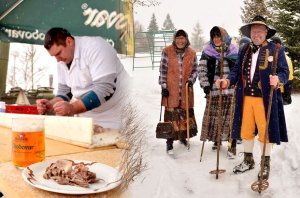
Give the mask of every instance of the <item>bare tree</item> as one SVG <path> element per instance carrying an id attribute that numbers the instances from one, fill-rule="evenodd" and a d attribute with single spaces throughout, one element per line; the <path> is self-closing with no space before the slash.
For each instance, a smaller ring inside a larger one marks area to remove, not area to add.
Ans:
<path id="1" fill-rule="evenodd" d="M 26 48 L 25 53 L 20 58 L 23 65 L 19 65 L 17 68 L 17 72 L 21 75 L 19 81 L 24 84 L 24 89 L 26 90 L 30 88 L 31 89 L 37 88 L 36 87 L 37 83 L 39 83 L 42 77 L 45 75 L 46 69 L 45 67 L 36 63 L 39 57 L 36 47 L 33 45 L 27 45 Z"/>
<path id="2" fill-rule="evenodd" d="M 14 66 L 10 67 L 8 74 L 7 72 L 7 85 L 12 86 L 10 87 L 15 87 L 17 86 L 16 75 L 16 70 L 18 63 L 19 52 L 17 51 L 13 51 L 9 54 L 13 57 L 13 65 Z"/>
<path id="3" fill-rule="evenodd" d="M 132 0 L 132 3 L 137 6 L 145 6 L 149 7 L 152 6 L 156 6 L 160 4 L 160 2 L 156 0 Z"/>

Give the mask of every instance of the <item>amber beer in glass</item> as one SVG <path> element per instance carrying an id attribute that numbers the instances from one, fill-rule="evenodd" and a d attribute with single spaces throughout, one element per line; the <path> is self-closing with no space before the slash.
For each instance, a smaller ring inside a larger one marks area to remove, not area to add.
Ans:
<path id="1" fill-rule="evenodd" d="M 26 167 L 34 163 L 42 161 L 45 159 L 45 143 L 44 122 L 44 118 L 38 118 L 21 117 L 17 118 L 13 118 L 12 121 L 12 161 L 15 166 L 22 168 Z"/>

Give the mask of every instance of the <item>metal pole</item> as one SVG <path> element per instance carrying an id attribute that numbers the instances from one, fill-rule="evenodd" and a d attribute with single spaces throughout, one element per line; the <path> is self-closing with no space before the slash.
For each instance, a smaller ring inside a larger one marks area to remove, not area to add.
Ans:
<path id="1" fill-rule="evenodd" d="M 268 131 L 270 118 L 272 105 L 272 101 L 274 89 L 275 89 L 274 86 L 271 86 L 269 97 L 269 101 L 267 115 L 265 132 L 264 137 L 264 142 L 262 156 L 261 165 L 260 176 L 259 180 L 255 182 L 251 185 L 251 189 L 254 191 L 261 193 L 262 191 L 267 189 L 269 185 L 268 181 L 265 179 L 263 179 L 263 172 L 265 160 L 265 158 L 266 142 L 268 138 Z M 275 75 L 275 73 L 277 69 L 278 53 L 280 46 L 280 44 L 276 44 L 275 52 L 274 55 L 274 59 L 272 69 L 272 75 Z"/>
<path id="2" fill-rule="evenodd" d="M 11 53 L 14 58 L 13 73 L 13 79 L 12 82 L 13 80 L 12 85 L 14 88 L 16 85 L 16 59 L 19 55 L 18 51 L 14 51 Z"/>
<path id="3" fill-rule="evenodd" d="M 219 173 L 223 173 L 227 170 L 221 169 L 219 169 L 219 158 L 220 144 L 221 138 L 220 140 L 221 134 L 222 120 L 222 83 L 220 83 L 219 93 L 218 110 L 218 125 L 217 142 L 217 161 L 216 170 L 213 170 L 209 172 L 212 174 L 216 174 L 216 179 L 218 179 L 218 177 Z M 221 51 L 221 55 L 220 72 L 220 79 L 224 78 L 223 77 L 224 67 L 224 43 L 222 43 Z"/>
<path id="4" fill-rule="evenodd" d="M 186 110 L 187 126 L 187 137 L 188 141 L 187 142 L 187 147 L 189 151 L 190 147 L 190 130 L 189 123 L 190 125 L 189 120 L 189 100 L 188 96 L 189 92 L 188 94 L 189 90 L 188 83 L 186 83 Z"/>
<path id="5" fill-rule="evenodd" d="M 206 120 L 206 132 L 204 136 L 204 139 L 202 145 L 201 153 L 200 157 L 200 161 L 201 163 L 202 159 L 204 148 L 205 142 L 207 137 L 206 136 L 206 135 L 208 133 L 209 127 L 208 124 L 209 126 L 209 120 L 210 122 L 209 117 L 210 113 L 210 109 L 212 97 L 212 93 L 210 90 L 208 104 L 207 103 L 208 107 L 207 108 L 208 110 L 206 118 L 205 122 Z"/>

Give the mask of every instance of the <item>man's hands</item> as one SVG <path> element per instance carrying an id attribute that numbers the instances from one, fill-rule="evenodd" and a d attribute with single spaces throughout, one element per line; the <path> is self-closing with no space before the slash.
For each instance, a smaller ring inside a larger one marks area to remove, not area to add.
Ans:
<path id="1" fill-rule="evenodd" d="M 53 111 L 53 106 L 51 102 L 49 100 L 45 99 L 38 99 L 37 101 L 36 99 L 37 109 L 38 113 L 41 114 L 46 114 Z"/>
<path id="2" fill-rule="evenodd" d="M 279 79 L 278 76 L 274 76 L 270 75 L 269 78 L 270 76 L 270 85 L 276 87 L 277 87 L 279 83 Z"/>
<path id="3" fill-rule="evenodd" d="M 60 102 L 56 102 L 53 106 L 54 111 L 56 115 L 61 116 L 73 116 L 74 114 L 74 109 L 72 105 L 68 102 L 64 101 L 58 101 Z"/>
<path id="4" fill-rule="evenodd" d="M 217 88 L 220 89 L 220 87 L 223 89 L 227 89 L 229 85 L 229 81 L 225 79 L 217 79 L 215 82 Z M 278 87 L 280 81 L 279 80 L 278 76 L 274 75 L 275 76 L 271 75 L 269 76 L 270 78 L 270 86 Z"/>
<path id="5" fill-rule="evenodd" d="M 85 106 L 81 100 L 77 100 L 71 103 L 63 100 L 60 98 L 55 98 L 50 101 L 45 99 L 40 99 L 36 100 L 37 108 L 39 114 L 44 114 L 52 112 L 59 116 L 72 116 L 75 114 L 81 113 L 86 111 L 86 107 Z"/>
<path id="6" fill-rule="evenodd" d="M 220 88 L 223 89 L 227 89 L 229 85 L 228 81 L 225 79 L 217 79 L 215 82 L 217 88 L 220 89 Z"/>

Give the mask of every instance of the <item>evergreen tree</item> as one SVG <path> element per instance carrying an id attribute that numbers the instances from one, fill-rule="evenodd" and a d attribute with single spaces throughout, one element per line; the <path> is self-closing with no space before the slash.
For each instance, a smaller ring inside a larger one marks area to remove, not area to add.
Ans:
<path id="1" fill-rule="evenodd" d="M 199 23 L 198 21 L 193 29 L 192 35 L 191 38 L 191 46 L 197 51 L 201 51 L 202 49 L 202 47 L 204 43 L 204 39 L 202 35 L 203 33 L 202 29 Z"/>
<path id="2" fill-rule="evenodd" d="M 243 23 L 246 23 L 244 24 L 251 22 L 254 16 L 259 15 L 266 17 L 266 19 L 270 18 L 271 15 L 270 14 L 266 7 L 265 0 L 244 0 L 244 6 L 245 7 L 241 8 L 242 12 L 241 18 Z"/>
<path id="3" fill-rule="evenodd" d="M 169 14 L 169 12 L 166 16 L 166 19 L 164 21 L 162 30 L 174 30 L 177 28 L 174 27 L 174 23 L 173 23 Z"/>
<path id="4" fill-rule="evenodd" d="M 158 31 L 159 29 L 158 25 L 157 24 L 156 18 L 154 13 L 153 12 L 151 19 L 151 21 L 150 22 L 147 30 L 150 32 L 150 31 L 154 32 L 152 31 Z"/>
<path id="5" fill-rule="evenodd" d="M 149 51 L 149 47 L 148 40 L 146 34 L 142 31 L 144 31 L 144 26 L 138 21 L 134 21 L 134 23 L 135 37 L 134 35 L 135 40 L 134 45 L 135 43 L 135 53 L 145 52 Z"/>
<path id="6" fill-rule="evenodd" d="M 144 27 L 139 21 L 134 21 L 134 29 L 135 33 L 139 32 L 143 32 L 145 28 Z"/>
<path id="7" fill-rule="evenodd" d="M 275 29 L 277 30 L 277 34 L 282 38 L 282 42 L 285 47 L 286 51 L 289 52 L 289 55 L 293 61 L 294 68 L 299 68 L 300 66 L 299 59 L 300 61 L 300 7 L 299 0 L 269 0 L 268 5 L 273 17 L 271 18 L 270 22 Z"/>

